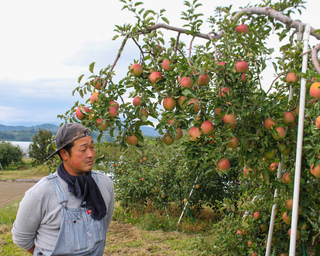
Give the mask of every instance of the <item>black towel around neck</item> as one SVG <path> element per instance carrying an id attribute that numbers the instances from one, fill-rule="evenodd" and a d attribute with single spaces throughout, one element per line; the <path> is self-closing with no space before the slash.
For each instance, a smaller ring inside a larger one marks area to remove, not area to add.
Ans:
<path id="1" fill-rule="evenodd" d="M 91 215 L 94 220 L 101 220 L 106 214 L 106 206 L 104 200 L 102 196 L 99 188 L 93 178 L 92 179 L 91 171 L 86 173 L 85 175 L 74 176 L 69 174 L 65 169 L 62 162 L 59 166 L 57 171 L 59 176 L 68 184 L 68 188 L 69 192 L 73 193 L 77 198 L 84 196 L 83 202 L 86 202 L 81 206 L 92 210 L 92 215 Z"/>

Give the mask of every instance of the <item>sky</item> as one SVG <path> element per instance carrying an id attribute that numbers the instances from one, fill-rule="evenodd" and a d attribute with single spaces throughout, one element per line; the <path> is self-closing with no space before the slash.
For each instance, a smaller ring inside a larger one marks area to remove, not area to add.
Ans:
<path id="1" fill-rule="evenodd" d="M 123 5 L 119 0 L 57 0 L 53 1 L 45 0 L 1 0 L 0 5 L 0 31 L 1 35 L 0 48 L 0 124 L 7 125 L 23 125 L 28 126 L 45 123 L 61 124 L 61 119 L 57 119 L 57 115 L 63 114 L 72 107 L 75 101 L 85 102 L 87 98 L 83 99 L 77 94 L 72 97 L 72 91 L 78 84 L 78 77 L 82 74 L 89 74 L 88 69 L 89 63 L 96 62 L 95 71 L 112 64 L 123 39 L 113 40 L 115 25 L 121 25 L 135 21 L 132 14 L 125 10 L 121 10 Z M 152 0 L 142 0 L 146 9 L 152 9 L 156 11 L 166 9 L 165 15 L 170 21 L 170 25 L 182 28 L 183 22 L 180 18 L 181 11 L 186 9 L 183 5 L 184 0 L 175 0 L 175 5 L 169 0 L 156 1 Z M 127 45 L 115 70 L 118 76 L 124 76 L 134 59 L 139 59 L 139 52 L 132 43 Z M 307 0 L 306 9 L 302 16 L 296 17 L 304 23 L 310 23 L 313 28 L 320 28 L 320 20 L 317 15 L 320 5 L 319 0 Z M 215 6 L 222 6 L 233 5 L 233 11 L 238 10 L 240 1 L 232 0 L 202 0 L 203 7 L 199 8 L 206 18 L 214 14 Z M 259 0 L 241 1 L 242 5 L 259 3 Z M 312 39 L 311 44 L 315 45 L 318 42 Z"/>

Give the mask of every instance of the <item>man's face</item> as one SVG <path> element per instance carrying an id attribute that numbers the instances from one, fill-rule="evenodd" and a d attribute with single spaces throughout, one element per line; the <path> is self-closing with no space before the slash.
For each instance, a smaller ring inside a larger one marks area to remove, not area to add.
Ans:
<path id="1" fill-rule="evenodd" d="M 74 145 L 71 149 L 71 155 L 70 155 L 66 152 L 64 153 L 65 157 L 64 162 L 64 166 L 68 173 L 75 176 L 80 175 L 82 175 L 91 170 L 94 164 L 95 156 L 95 150 L 93 140 L 91 136 L 87 136 L 82 138 L 75 141 L 74 140 Z"/>

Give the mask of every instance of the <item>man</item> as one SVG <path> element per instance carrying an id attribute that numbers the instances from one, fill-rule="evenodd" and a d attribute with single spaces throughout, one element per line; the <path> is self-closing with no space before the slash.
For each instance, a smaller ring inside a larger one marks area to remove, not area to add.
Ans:
<path id="1" fill-rule="evenodd" d="M 56 150 L 49 158 L 58 153 L 62 161 L 56 172 L 42 179 L 30 189 L 26 193 L 20 204 L 18 212 L 12 229 L 13 241 L 19 246 L 34 255 L 72 255 L 83 256 L 87 255 L 96 256 L 103 255 L 107 232 L 112 218 L 114 207 L 114 198 L 113 183 L 107 175 L 92 170 L 95 158 L 95 152 L 93 140 L 88 129 L 81 124 L 73 123 L 62 125 L 55 136 Z"/>

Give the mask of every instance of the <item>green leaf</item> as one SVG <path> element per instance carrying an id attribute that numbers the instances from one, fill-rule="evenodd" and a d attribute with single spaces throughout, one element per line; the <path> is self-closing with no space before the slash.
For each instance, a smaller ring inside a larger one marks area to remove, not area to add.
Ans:
<path id="1" fill-rule="evenodd" d="M 161 18 L 165 23 L 169 24 L 169 20 L 165 17 L 161 17 Z"/>
<path id="2" fill-rule="evenodd" d="M 92 74 L 93 73 L 94 67 L 95 66 L 95 62 L 92 62 L 89 66 L 89 70 Z"/>
<path id="3" fill-rule="evenodd" d="M 83 74 L 79 76 L 78 79 L 78 83 L 80 83 L 84 75 L 85 74 Z"/>

